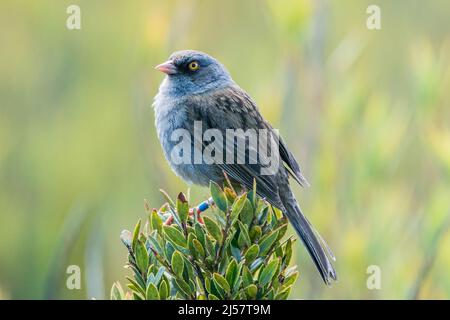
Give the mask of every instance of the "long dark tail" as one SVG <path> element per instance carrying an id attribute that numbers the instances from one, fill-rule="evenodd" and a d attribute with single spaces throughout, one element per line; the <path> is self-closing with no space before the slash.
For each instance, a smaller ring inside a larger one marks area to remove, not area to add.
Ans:
<path id="1" fill-rule="evenodd" d="M 281 199 L 286 210 L 285 213 L 291 223 L 306 247 L 325 283 L 329 286 L 333 280 L 337 280 L 337 274 L 330 260 L 335 260 L 334 256 L 328 246 L 318 233 L 313 228 L 311 224 L 303 214 L 298 204 L 291 191 L 281 194 Z"/>

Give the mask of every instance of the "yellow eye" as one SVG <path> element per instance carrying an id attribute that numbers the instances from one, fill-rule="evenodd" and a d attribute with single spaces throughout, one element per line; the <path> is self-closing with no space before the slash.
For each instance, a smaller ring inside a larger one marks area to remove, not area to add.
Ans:
<path id="1" fill-rule="evenodd" d="M 200 66 L 199 65 L 197 61 L 192 61 L 194 62 L 190 62 L 188 66 L 191 71 L 195 71 L 199 69 Z"/>

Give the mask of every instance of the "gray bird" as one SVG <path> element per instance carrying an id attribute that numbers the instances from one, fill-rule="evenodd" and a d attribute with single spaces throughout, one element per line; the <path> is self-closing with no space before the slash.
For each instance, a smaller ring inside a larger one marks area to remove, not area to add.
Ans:
<path id="1" fill-rule="evenodd" d="M 226 129 L 266 129 L 273 131 L 272 127 L 261 115 L 255 103 L 248 94 L 235 83 L 224 66 L 211 56 L 197 51 L 187 50 L 173 53 L 169 60 L 155 67 L 167 75 L 164 79 L 154 100 L 155 118 L 157 133 L 167 160 L 176 174 L 189 183 L 206 186 L 212 181 L 223 185 L 225 179 L 224 172 L 233 183 L 251 190 L 255 178 L 257 185 L 257 193 L 283 212 L 293 226 L 306 247 L 325 283 L 329 284 L 338 278 L 331 261 L 335 259 L 330 249 L 303 214 L 289 185 L 290 176 L 302 186 L 309 185 L 300 170 L 299 165 L 281 137 L 278 137 L 280 164 L 278 171 L 271 175 L 262 175 L 260 170 L 263 165 L 259 162 L 242 164 L 225 162 L 209 164 L 195 162 L 193 156 L 186 162 L 173 161 L 173 153 L 178 141 L 173 141 L 173 132 L 180 129 L 194 135 L 194 121 L 201 121 L 203 132 L 208 129 L 217 129 L 225 135 Z M 190 142 L 193 149 L 200 148 L 194 137 Z M 203 151 L 207 144 L 202 141 L 200 147 Z"/>

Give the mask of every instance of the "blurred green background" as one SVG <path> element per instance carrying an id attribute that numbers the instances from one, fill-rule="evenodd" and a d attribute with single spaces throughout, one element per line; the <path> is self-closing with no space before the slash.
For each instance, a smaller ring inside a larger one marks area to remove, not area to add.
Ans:
<path id="1" fill-rule="evenodd" d="M 113 281 L 124 279 L 126 250 L 119 241 L 120 230 L 132 228 L 137 220 L 145 217 L 144 198 L 157 208 L 163 203 L 160 187 L 173 195 L 188 187 L 172 173 L 164 159 L 155 133 L 152 100 L 164 76 L 152 68 L 167 58 L 173 50 L 194 49 L 208 52 L 227 66 L 234 78 L 257 102 L 263 114 L 284 136 L 300 163 L 312 186 L 306 189 L 294 188 L 302 207 L 334 251 L 340 281 L 329 289 L 323 285 L 303 247 L 297 245 L 296 258 L 300 273 L 292 298 L 335 298 L 339 299 L 450 298 L 450 236 L 448 231 L 450 211 L 450 34 L 449 25 L 450 3 L 444 0 L 360 1 L 293 0 L 243 1 L 32 1 L 2 0 L 0 9 L 0 299 L 17 298 L 107 298 Z M 65 269 L 70 265 L 79 265 L 82 273 L 82 290 L 67 290 Z M 368 4 L 377 4 L 381 7 L 382 30 L 366 29 Z M 75 3 L 81 7 L 81 30 L 68 30 L 66 7 Z M 368 290 L 366 268 L 371 265 L 378 265 L 382 271 L 381 290 Z M 194 187 L 190 198 L 199 203 L 208 195 L 208 190 Z"/>

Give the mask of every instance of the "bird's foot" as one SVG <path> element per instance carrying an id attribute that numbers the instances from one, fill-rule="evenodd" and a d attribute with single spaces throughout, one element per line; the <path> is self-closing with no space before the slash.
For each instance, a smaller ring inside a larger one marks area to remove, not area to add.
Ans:
<path id="1" fill-rule="evenodd" d="M 204 224 L 203 218 L 199 215 L 203 212 L 207 210 L 210 206 L 214 204 L 213 198 L 209 198 L 201 203 L 196 207 L 189 209 L 189 216 L 193 216 L 195 212 L 197 215 L 197 219 L 200 223 Z M 173 215 L 170 215 L 167 219 L 164 224 L 166 225 L 170 225 L 172 224 L 174 219 Z"/>

